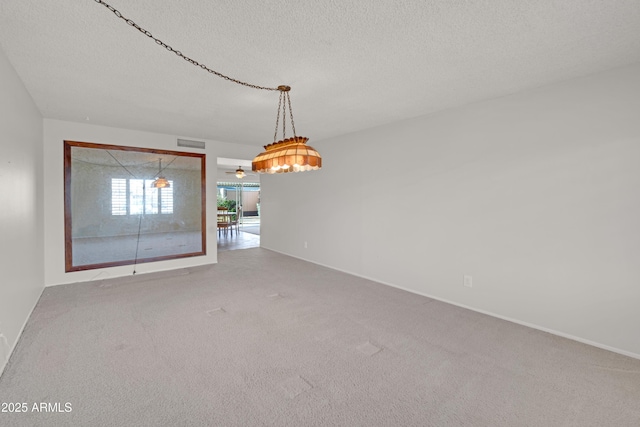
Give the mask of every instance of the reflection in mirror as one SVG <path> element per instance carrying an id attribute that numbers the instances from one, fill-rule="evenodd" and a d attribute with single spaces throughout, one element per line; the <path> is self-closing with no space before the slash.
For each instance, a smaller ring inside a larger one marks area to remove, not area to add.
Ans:
<path id="1" fill-rule="evenodd" d="M 202 255 L 206 255 L 205 193 L 205 154 L 147 149 L 79 142 L 64 141 L 65 178 L 65 271 L 75 271 Z"/>

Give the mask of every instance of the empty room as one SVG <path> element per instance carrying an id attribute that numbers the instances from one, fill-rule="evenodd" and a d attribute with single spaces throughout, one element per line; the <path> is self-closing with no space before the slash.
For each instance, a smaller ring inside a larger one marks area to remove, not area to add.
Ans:
<path id="1" fill-rule="evenodd" d="M 91 0 L 47 2 L 4 0 L 0 3 L 0 239 L 0 426 L 639 426 L 640 422 L 640 6 L 639 0 L 319 1 L 266 0 L 261 2 L 137 0 Z"/>

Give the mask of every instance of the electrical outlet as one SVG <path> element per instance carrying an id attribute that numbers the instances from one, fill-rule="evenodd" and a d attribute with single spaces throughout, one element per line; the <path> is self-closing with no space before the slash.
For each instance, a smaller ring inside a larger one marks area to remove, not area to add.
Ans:
<path id="1" fill-rule="evenodd" d="M 308 248 L 308 244 L 306 240 L 304 243 L 304 248 L 307 249 Z"/>
<path id="2" fill-rule="evenodd" d="M 463 278 L 463 286 L 470 288 L 473 286 L 472 280 L 472 276 L 468 275 L 464 275 Z"/>

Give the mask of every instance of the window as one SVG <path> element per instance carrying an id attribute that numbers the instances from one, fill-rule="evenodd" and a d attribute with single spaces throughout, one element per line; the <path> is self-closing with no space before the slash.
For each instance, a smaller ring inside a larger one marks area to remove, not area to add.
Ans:
<path id="1" fill-rule="evenodd" d="M 134 179 L 112 178 L 112 215 L 122 215 L 159 214 L 173 214 L 173 192 L 174 182 L 170 180 L 169 187 L 159 189 L 152 187 L 153 180 Z"/>

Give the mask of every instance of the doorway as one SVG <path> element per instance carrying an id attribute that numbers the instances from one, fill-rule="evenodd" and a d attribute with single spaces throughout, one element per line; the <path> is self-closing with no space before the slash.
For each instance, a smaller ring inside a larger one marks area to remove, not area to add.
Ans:
<path id="1" fill-rule="evenodd" d="M 251 248 L 260 246 L 261 219 L 260 214 L 260 175 L 251 171 L 252 165 L 251 160 L 217 157 L 217 184 L 216 191 L 218 206 L 224 209 L 218 214 L 226 214 L 222 218 L 231 222 L 228 227 L 221 224 L 217 232 L 218 243 L 217 247 L 219 251 Z"/>

